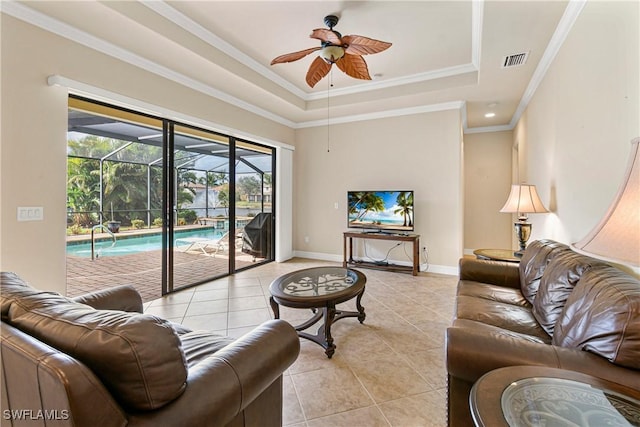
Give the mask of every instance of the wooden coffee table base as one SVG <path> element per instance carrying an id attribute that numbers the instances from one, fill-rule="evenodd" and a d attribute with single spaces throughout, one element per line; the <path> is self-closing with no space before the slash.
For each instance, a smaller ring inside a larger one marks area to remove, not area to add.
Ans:
<path id="1" fill-rule="evenodd" d="M 356 306 L 358 311 L 349 311 L 337 310 L 334 302 L 327 302 L 327 306 L 320 308 L 313 308 L 310 310 L 314 313 L 311 318 L 299 325 L 294 326 L 300 337 L 316 343 L 323 347 L 328 358 L 331 358 L 335 352 L 336 345 L 334 344 L 334 340 L 331 334 L 331 325 L 342 318 L 351 317 L 357 317 L 360 323 L 364 322 L 366 315 L 364 308 L 361 304 L 361 300 L 364 293 L 364 288 L 362 292 L 357 295 L 356 300 Z M 276 319 L 280 319 L 279 304 L 270 296 L 270 304 Z M 315 335 L 304 331 L 319 322 L 321 319 L 324 322 L 319 327 Z"/>

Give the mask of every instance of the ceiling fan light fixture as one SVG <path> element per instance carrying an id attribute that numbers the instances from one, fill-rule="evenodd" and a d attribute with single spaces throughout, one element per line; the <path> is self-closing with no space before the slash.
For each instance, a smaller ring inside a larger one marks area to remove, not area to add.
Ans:
<path id="1" fill-rule="evenodd" d="M 327 63 L 332 64 L 334 63 L 343 57 L 345 53 L 345 49 L 343 47 L 334 45 L 327 45 L 320 50 L 320 55 Z"/>
<path id="2" fill-rule="evenodd" d="M 358 35 L 348 35 L 343 37 L 339 32 L 333 30 L 333 26 L 337 25 L 338 18 L 332 14 L 325 18 L 325 23 L 330 29 L 319 28 L 312 30 L 309 37 L 321 41 L 320 46 L 278 56 L 271 61 L 271 65 L 292 62 L 305 57 L 313 52 L 319 52 L 318 56 L 313 60 L 307 72 L 305 79 L 308 85 L 312 88 L 331 71 L 332 65 L 336 64 L 339 69 L 350 77 L 366 80 L 371 80 L 366 63 L 363 56 L 381 52 L 389 48 L 393 44 Z"/>

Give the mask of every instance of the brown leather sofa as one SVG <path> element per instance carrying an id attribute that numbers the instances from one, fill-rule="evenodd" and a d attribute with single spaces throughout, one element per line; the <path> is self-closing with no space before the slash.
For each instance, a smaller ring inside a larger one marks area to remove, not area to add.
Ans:
<path id="1" fill-rule="evenodd" d="M 446 332 L 446 360 L 448 376 L 448 414 L 449 426 L 473 426 L 469 405 L 469 396 L 472 385 L 484 374 L 501 367 L 521 365 L 535 365 L 558 368 L 584 373 L 628 386 L 634 389 L 640 388 L 640 280 L 604 262 L 574 252 L 566 245 L 549 240 L 532 242 L 527 248 L 519 264 L 466 258 L 460 259 L 460 278 L 457 290 L 456 309 L 453 322 Z M 496 411 L 501 411 L 497 402 Z"/>
<path id="2" fill-rule="evenodd" d="M 282 422 L 282 373 L 298 358 L 299 340 L 294 328 L 282 320 L 268 321 L 240 338 L 234 339 L 202 331 L 194 331 L 155 316 L 142 314 L 142 299 L 131 286 L 120 286 L 73 299 L 32 288 L 13 273 L 0 273 L 2 389 L 2 425 L 115 426 L 280 426 Z"/>

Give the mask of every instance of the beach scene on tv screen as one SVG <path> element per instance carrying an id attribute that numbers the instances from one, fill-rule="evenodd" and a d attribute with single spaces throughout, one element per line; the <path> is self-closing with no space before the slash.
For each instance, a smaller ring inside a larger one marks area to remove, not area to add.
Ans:
<path id="1" fill-rule="evenodd" d="M 413 192 L 409 191 L 376 191 L 362 192 L 350 191 L 348 194 L 348 227 L 370 228 L 384 230 L 405 230 L 409 231 L 413 230 Z"/>

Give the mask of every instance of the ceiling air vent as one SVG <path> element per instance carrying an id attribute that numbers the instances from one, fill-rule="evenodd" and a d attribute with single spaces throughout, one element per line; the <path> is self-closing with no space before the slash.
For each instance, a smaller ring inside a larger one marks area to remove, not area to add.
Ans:
<path id="1" fill-rule="evenodd" d="M 504 57 L 502 63 L 502 68 L 508 68 L 513 67 L 520 66 L 525 64 L 528 57 L 529 52 L 523 52 L 525 53 L 520 53 L 509 55 Z"/>

